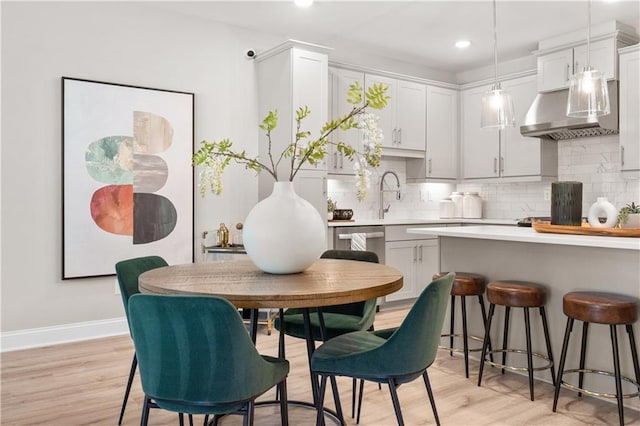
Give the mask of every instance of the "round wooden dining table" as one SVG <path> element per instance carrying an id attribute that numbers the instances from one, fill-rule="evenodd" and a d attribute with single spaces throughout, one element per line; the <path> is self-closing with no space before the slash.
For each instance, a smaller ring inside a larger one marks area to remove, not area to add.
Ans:
<path id="1" fill-rule="evenodd" d="M 322 333 L 323 323 L 321 307 L 363 301 L 384 296 L 402 288 L 403 276 L 397 269 L 383 264 L 339 259 L 319 259 L 301 273 L 281 275 L 266 273 L 257 268 L 249 259 L 236 261 L 185 264 L 162 267 L 145 272 L 139 276 L 139 290 L 144 293 L 184 295 L 211 295 L 225 298 L 238 308 L 250 309 L 250 334 L 255 343 L 259 308 L 304 308 L 303 315 L 307 332 L 307 348 L 309 361 L 315 348 L 315 344 L 311 335 L 310 312 L 313 308 L 318 314 Z M 315 405 L 318 382 L 311 377 L 312 391 Z M 337 419 L 343 418 L 339 408 L 337 414 L 331 412 Z M 337 388 L 333 382 L 334 398 L 337 398 Z"/>

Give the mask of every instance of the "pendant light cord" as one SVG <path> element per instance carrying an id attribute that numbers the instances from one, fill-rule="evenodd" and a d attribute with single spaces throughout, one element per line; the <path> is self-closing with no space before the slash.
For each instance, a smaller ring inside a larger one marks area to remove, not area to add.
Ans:
<path id="1" fill-rule="evenodd" d="M 497 31 L 496 26 L 497 28 L 496 19 L 496 0 L 493 0 L 493 28 L 494 50 L 494 67 L 495 87 L 497 90 L 498 86 L 498 69 L 497 71 L 498 66 L 497 43 Z"/>
<path id="2" fill-rule="evenodd" d="M 590 49 L 591 29 L 591 4 L 592 4 L 591 0 L 589 0 L 588 3 L 588 27 L 587 48 L 587 69 L 590 69 Z"/>

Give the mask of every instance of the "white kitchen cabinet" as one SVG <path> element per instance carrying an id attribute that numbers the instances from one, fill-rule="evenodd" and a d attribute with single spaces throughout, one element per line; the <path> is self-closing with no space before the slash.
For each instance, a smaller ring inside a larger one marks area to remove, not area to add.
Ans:
<path id="1" fill-rule="evenodd" d="M 400 290 L 385 297 L 386 302 L 396 301 L 416 298 L 431 280 L 432 276 L 439 271 L 439 244 L 437 238 L 425 238 L 421 236 L 407 234 L 406 229 L 413 226 L 385 226 L 385 263 L 401 271 L 403 275 L 403 286 Z"/>
<path id="2" fill-rule="evenodd" d="M 436 179 L 457 180 L 458 169 L 458 91 L 451 89 L 433 86 L 427 86 L 426 111 L 426 146 L 424 159 L 407 159 L 407 181 L 420 181 L 426 179 Z"/>
<path id="3" fill-rule="evenodd" d="M 481 102 L 483 94 L 490 89 L 490 85 L 473 88 L 463 91 L 462 134 L 463 168 L 462 177 L 466 179 L 509 178 L 521 180 L 537 180 L 557 177 L 557 143 L 539 138 L 525 137 L 520 134 L 520 126 L 537 93 L 535 76 L 526 76 L 502 82 L 503 88 L 509 91 L 512 97 L 518 123 L 516 127 L 501 130 L 480 128 Z"/>
<path id="4" fill-rule="evenodd" d="M 350 113 L 354 106 L 346 101 L 347 94 L 351 85 L 358 81 L 364 92 L 364 73 L 355 71 L 330 67 L 329 69 L 330 89 L 330 117 L 333 119 L 344 116 Z M 354 175 L 353 161 L 348 158 L 338 151 L 334 145 L 330 145 L 327 153 L 328 173 L 331 175 Z M 338 129 L 332 136 L 331 141 L 334 143 L 343 142 L 357 149 L 362 150 L 361 145 L 363 134 L 361 130 L 357 129 L 352 129 L 345 131 Z"/>
<path id="5" fill-rule="evenodd" d="M 390 97 L 388 104 L 383 110 L 372 110 L 373 113 L 379 116 L 378 124 L 384 135 L 383 147 L 386 155 L 392 155 L 414 157 L 424 157 L 426 130 L 426 86 L 423 84 L 370 74 L 365 74 L 365 84 L 366 88 L 370 87 L 375 84 L 382 84 L 388 86 L 387 93 Z"/>
<path id="6" fill-rule="evenodd" d="M 636 171 L 640 170 L 640 120 L 637 118 L 640 117 L 640 47 L 638 45 L 620 50 L 620 83 L 619 131 L 621 171 Z"/>
<path id="7" fill-rule="evenodd" d="M 293 41 L 289 41 L 261 54 L 257 59 L 258 95 L 258 112 L 260 121 L 272 110 L 278 110 L 278 125 L 271 134 L 272 152 L 275 162 L 288 144 L 295 140 L 296 128 L 295 116 L 298 108 L 307 106 L 312 113 L 302 122 L 301 130 L 311 132 L 311 139 L 318 138 L 320 130 L 328 119 L 328 62 L 327 49 L 317 46 Z M 294 185 L 298 194 L 314 205 L 326 221 L 326 189 L 322 192 L 318 188 L 326 188 L 326 162 L 315 165 L 305 164 L 294 180 Z M 259 198 L 263 199 L 272 193 L 273 177 L 264 172 L 259 174 Z M 269 144 L 264 132 L 260 129 L 258 142 L 261 161 L 267 162 Z M 277 169 L 279 181 L 288 180 L 291 167 L 291 162 L 284 158 Z"/>

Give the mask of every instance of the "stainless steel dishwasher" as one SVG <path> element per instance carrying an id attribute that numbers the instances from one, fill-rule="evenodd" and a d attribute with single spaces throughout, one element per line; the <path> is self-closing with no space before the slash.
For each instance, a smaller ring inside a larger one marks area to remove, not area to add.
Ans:
<path id="1" fill-rule="evenodd" d="M 374 225 L 372 226 L 360 226 L 338 227 L 334 227 L 334 238 L 333 245 L 335 249 L 344 250 L 364 250 L 371 251 L 377 254 L 380 263 L 385 263 L 385 234 L 383 225 Z"/>

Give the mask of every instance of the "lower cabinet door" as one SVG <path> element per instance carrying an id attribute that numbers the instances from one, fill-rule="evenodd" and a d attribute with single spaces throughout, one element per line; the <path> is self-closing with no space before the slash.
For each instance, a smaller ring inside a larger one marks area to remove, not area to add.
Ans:
<path id="1" fill-rule="evenodd" d="M 403 275 L 403 286 L 400 290 L 385 297 L 385 301 L 389 302 L 416 298 L 425 287 L 429 284 L 434 273 L 438 272 L 439 266 L 439 246 L 437 237 L 432 239 L 400 241 L 390 241 L 386 242 L 385 253 L 385 263 L 399 270 Z"/>

